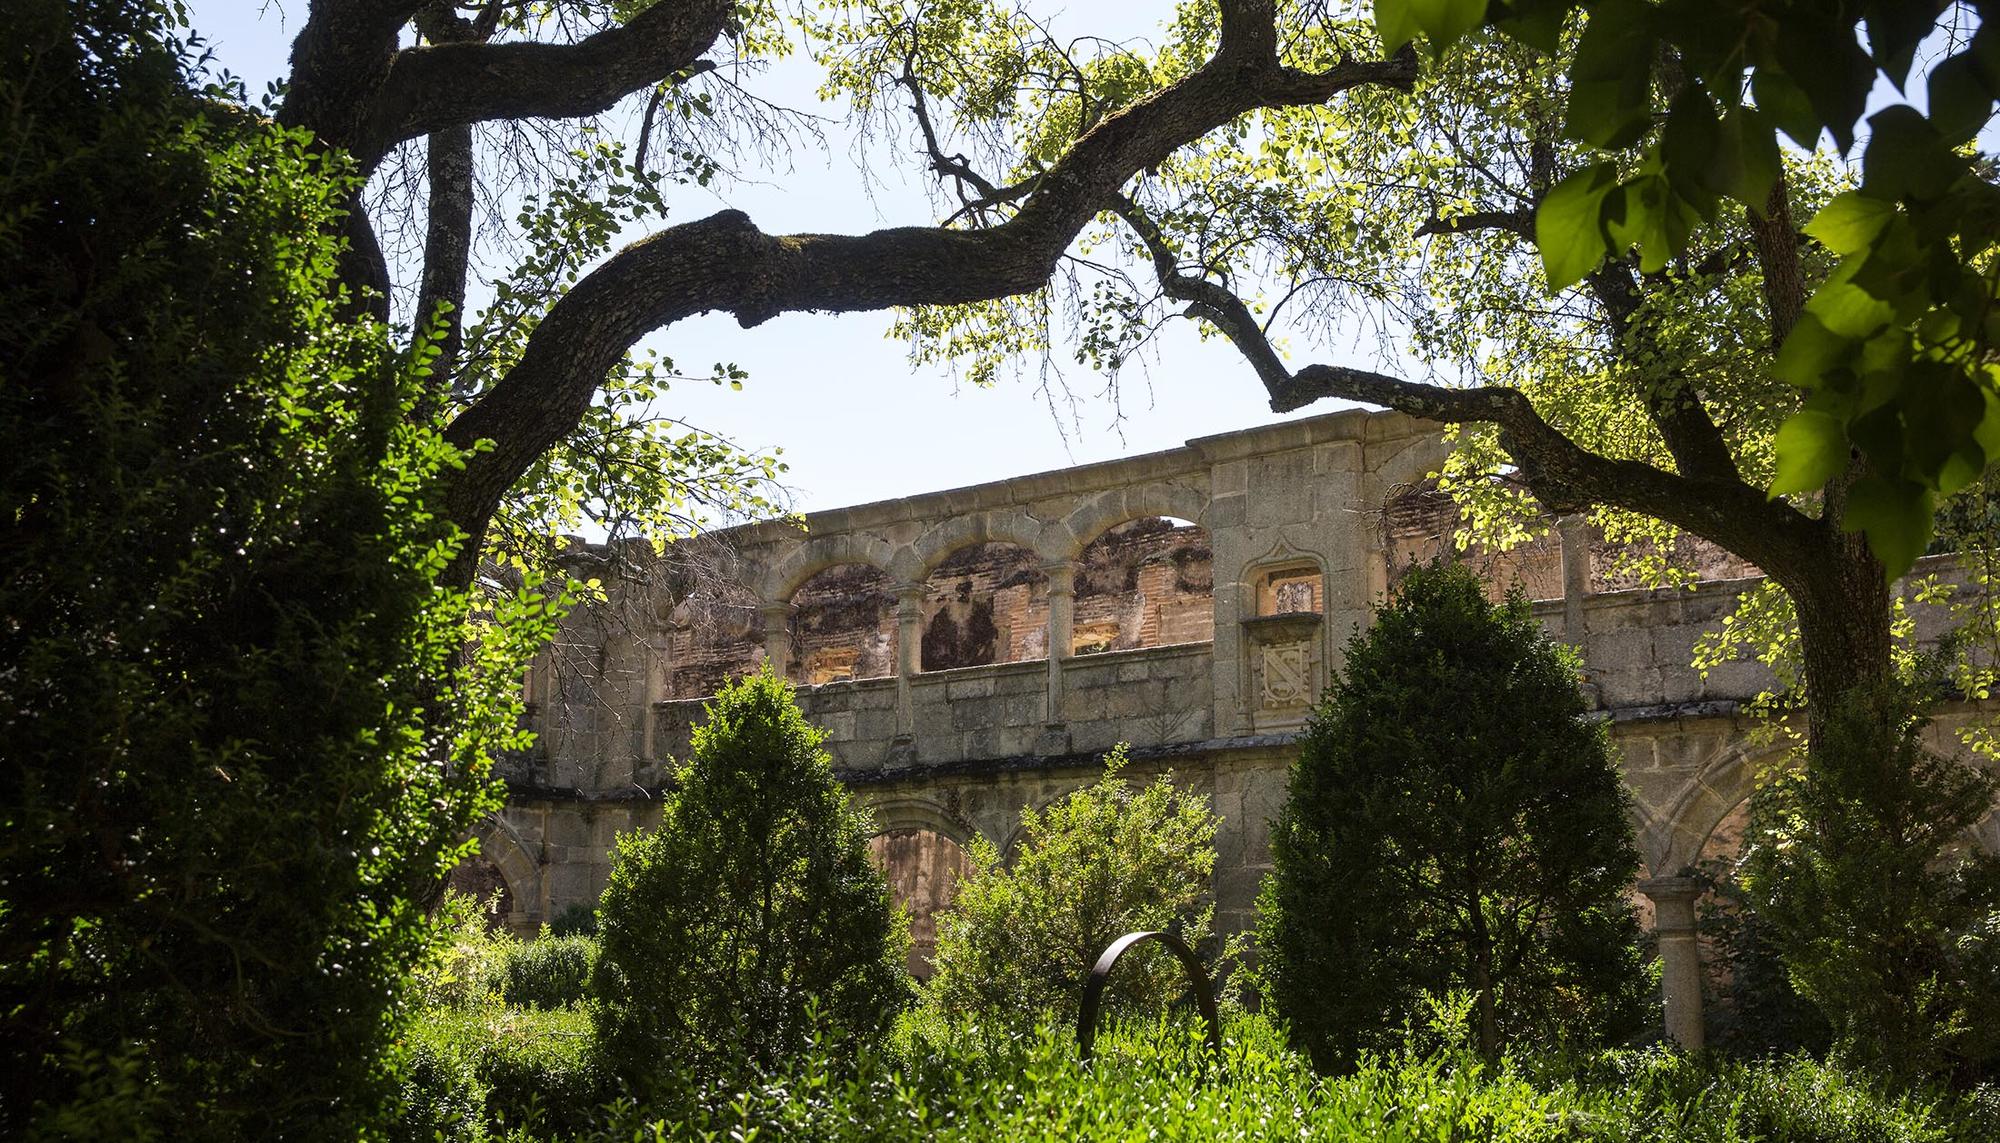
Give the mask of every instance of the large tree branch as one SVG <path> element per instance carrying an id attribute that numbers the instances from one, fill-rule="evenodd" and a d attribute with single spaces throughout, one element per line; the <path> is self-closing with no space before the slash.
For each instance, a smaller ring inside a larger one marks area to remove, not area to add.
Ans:
<path id="1" fill-rule="evenodd" d="M 1701 397 L 1693 379 L 1677 368 L 1663 372 L 1630 367 L 1636 392 L 1680 471 L 1688 476 L 1735 481 L 1740 474 L 1731 451 Z M 1656 359 L 1653 334 L 1642 311 L 1640 286 L 1628 259 L 1612 259 L 1586 277 L 1586 284 L 1605 312 L 1627 358 Z"/>
<path id="2" fill-rule="evenodd" d="M 452 390 L 462 341 L 465 298 L 470 263 L 473 202 L 473 130 L 471 124 L 458 124 L 435 131 L 427 140 L 427 223 L 422 274 L 415 319 L 420 329 L 430 322 L 440 322 L 430 388 L 434 400 Z M 488 7 L 478 22 L 460 18 L 448 0 L 439 0 L 418 17 L 419 30 L 433 42 L 480 42 L 492 34 L 497 7 Z"/>
<path id="3" fill-rule="evenodd" d="M 1497 426 L 1502 443 L 1532 493 L 1552 512 L 1569 514 L 1597 504 L 1618 507 L 1661 519 L 1714 542 L 1754 562 L 1784 582 L 1807 570 L 1824 550 L 1825 532 L 1820 523 L 1740 480 L 1698 477 L 1669 472 L 1645 463 L 1602 456 L 1580 446 L 1542 418 L 1525 395 L 1515 389 L 1490 386 L 1459 389 L 1409 382 L 1355 370 L 1313 364 L 1297 371 L 1289 385 L 1273 391 L 1273 408 L 1295 408 L 1328 395 L 1390 407 L 1414 416 L 1445 423 L 1487 423 Z"/>
<path id="4" fill-rule="evenodd" d="M 784 312 L 872 310 L 901 305 L 968 303 L 1032 291 L 1045 283 L 1071 241 L 1135 174 L 1163 162 L 1178 148 L 1260 107 L 1318 103 L 1361 84 L 1405 85 L 1415 80 L 1414 58 L 1342 64 L 1318 73 L 1283 67 L 1275 57 L 1272 0 L 1237 0 L 1224 6 L 1223 36 L 1216 53 L 1201 69 L 1103 119 L 1050 167 L 1010 220 L 988 229 L 893 228 L 862 235 L 765 235 L 736 210 L 674 227 L 625 248 L 590 274 L 552 307 L 511 372 L 448 429 L 449 440 L 462 447 L 490 440 L 453 481 L 445 505 L 448 515 L 477 538 L 503 493 L 533 461 L 575 427 L 608 372 L 641 336 L 691 315 L 716 310 L 732 313 L 747 328 Z"/>
<path id="5" fill-rule="evenodd" d="M 627 21 L 570 44 L 453 42 L 397 51 L 363 128 L 365 137 L 349 145 L 366 165 L 399 142 L 459 125 L 498 119 L 582 117 L 602 113 L 628 95 L 692 67 L 724 31 L 734 6 L 731 0 L 660 0 Z"/>
<path id="6" fill-rule="evenodd" d="M 1825 540 L 1822 527 L 1784 502 L 1771 500 L 1733 475 L 1717 477 L 1668 472 L 1643 463 L 1602 456 L 1583 448 L 1542 418 L 1520 390 L 1493 386 L 1457 389 L 1406 381 L 1371 371 L 1319 364 L 1288 370 L 1247 306 L 1225 285 L 1182 271 L 1176 252 L 1136 203 L 1120 198 L 1114 208 L 1145 244 L 1165 294 L 1189 303 L 1189 314 L 1207 321 L 1228 337 L 1265 385 L 1275 412 L 1291 411 L 1331 396 L 1384 406 L 1440 423 L 1489 423 L 1499 428 L 1502 442 L 1531 491 L 1549 510 L 1563 514 L 1602 503 L 1660 518 L 1735 551 L 1775 574 L 1809 565 Z"/>

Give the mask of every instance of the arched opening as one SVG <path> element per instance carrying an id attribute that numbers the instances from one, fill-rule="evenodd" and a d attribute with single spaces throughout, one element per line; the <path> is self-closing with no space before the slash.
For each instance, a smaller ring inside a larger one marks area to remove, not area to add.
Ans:
<path id="1" fill-rule="evenodd" d="M 499 866 L 481 854 L 473 854 L 453 868 L 447 878 L 447 890 L 473 897 L 477 901 L 488 932 L 504 929 L 514 909 L 513 894 Z"/>
<path id="2" fill-rule="evenodd" d="M 1072 644 L 1068 650 L 1071 655 L 1209 641 L 1214 639 L 1212 549 L 1208 532 L 1190 521 L 1169 517 L 1143 517 L 1109 528 L 1081 550 L 1076 562 Z"/>
<path id="3" fill-rule="evenodd" d="M 692 699 L 713 695 L 729 680 L 755 671 L 765 659 L 763 620 L 755 594 L 746 587 L 717 578 L 702 583 L 675 607 L 668 618 L 666 699 Z"/>
<path id="4" fill-rule="evenodd" d="M 1043 658 L 1047 656 L 1047 579 L 1032 551 L 1010 543 L 994 542 L 971 545 L 957 550 L 941 562 L 926 579 L 920 669 L 930 671 Z"/>
<path id="5" fill-rule="evenodd" d="M 951 908 L 957 888 L 970 866 L 963 848 L 947 836 L 925 827 L 898 827 L 882 832 L 869 841 L 870 854 L 889 882 L 894 901 L 909 913 L 911 942 L 908 964 L 911 975 L 919 979 L 929 979 L 936 946 L 938 915 Z"/>
<path id="6" fill-rule="evenodd" d="M 896 596 L 892 582 L 885 571 L 867 564 L 843 564 L 824 569 L 810 578 L 794 593 L 791 627 L 794 680 L 811 685 L 848 680 L 894 676 L 897 662 Z"/>

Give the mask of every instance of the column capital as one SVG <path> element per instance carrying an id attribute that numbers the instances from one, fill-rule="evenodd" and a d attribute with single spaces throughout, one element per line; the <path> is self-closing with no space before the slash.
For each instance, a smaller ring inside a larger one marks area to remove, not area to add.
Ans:
<path id="1" fill-rule="evenodd" d="M 1662 936 L 1693 935 L 1698 927 L 1695 903 L 1708 887 L 1695 877 L 1676 876 L 1651 878 L 1639 882 L 1637 888 L 1654 902 L 1655 910 L 1655 931 Z"/>
<path id="2" fill-rule="evenodd" d="M 1039 566 L 1041 571 L 1048 579 L 1048 591 L 1052 594 L 1074 594 L 1074 577 L 1077 565 L 1075 561 L 1066 559 L 1046 562 Z"/>
<path id="3" fill-rule="evenodd" d="M 773 603 L 764 603 L 759 606 L 759 613 L 765 620 L 767 624 L 775 620 L 789 620 L 797 611 L 796 605 L 790 601 Z"/>
<path id="4" fill-rule="evenodd" d="M 1690 876 L 1669 876 L 1643 879 L 1637 883 L 1637 889 L 1658 904 L 1673 902 L 1691 902 L 1706 892 L 1708 886 L 1702 879 Z"/>

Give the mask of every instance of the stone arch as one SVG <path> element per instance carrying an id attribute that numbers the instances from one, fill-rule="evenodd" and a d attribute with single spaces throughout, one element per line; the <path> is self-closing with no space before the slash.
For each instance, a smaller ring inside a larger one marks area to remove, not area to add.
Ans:
<path id="1" fill-rule="evenodd" d="M 969 847 L 979 830 L 935 801 L 917 795 L 864 800 L 873 818 L 873 828 L 877 835 L 897 829 L 926 829 L 948 838 L 962 847 Z"/>
<path id="2" fill-rule="evenodd" d="M 870 853 L 889 885 L 893 899 L 909 915 L 911 942 L 907 967 L 914 978 L 928 978 L 936 946 L 938 915 L 952 908 L 958 886 L 972 867 L 968 846 L 972 831 L 942 807 L 922 798 L 904 797 L 881 803 L 876 814 L 875 831 L 868 844 Z"/>
<path id="3" fill-rule="evenodd" d="M 804 684 L 891 677 L 897 672 L 899 635 L 898 612 L 899 587 L 888 571 L 873 564 L 839 563 L 821 569 L 795 586 L 790 600 L 787 662 L 790 677 Z"/>
<path id="4" fill-rule="evenodd" d="M 766 605 L 788 603 L 800 586 L 819 572 L 843 564 L 861 564 L 875 567 L 897 579 L 898 550 L 886 541 L 866 532 L 844 532 L 810 537 L 771 565 L 760 579 L 757 590 L 760 601 Z"/>
<path id="5" fill-rule="evenodd" d="M 921 631 L 915 659 L 922 672 L 1040 660 L 1048 655 L 1049 603 L 1047 566 L 1032 546 L 1018 542 L 1020 532 L 982 527 L 971 528 L 957 545 L 925 564 L 926 575 L 917 582 Z"/>
<path id="6" fill-rule="evenodd" d="M 518 830 L 502 816 L 494 814 L 473 831 L 479 855 L 498 869 L 512 902 L 512 909 L 505 918 L 507 925 L 517 933 L 532 934 L 546 919 L 542 865 L 532 854 Z"/>
<path id="7" fill-rule="evenodd" d="M 997 543 L 1012 544 L 1046 560 L 1048 556 L 1043 526 L 1024 514 L 1011 511 L 998 513 L 974 513 L 953 517 L 927 530 L 911 546 L 912 560 L 908 566 L 908 575 L 898 577 L 910 582 L 921 582 L 947 559 L 964 548 L 978 544 Z"/>
<path id="8" fill-rule="evenodd" d="M 1150 517 L 1168 517 L 1184 519 L 1206 527 L 1204 518 L 1210 505 L 1209 497 L 1196 489 L 1172 482 L 1160 481 L 1134 487 L 1109 490 L 1076 506 L 1052 530 L 1055 534 L 1051 547 L 1059 540 L 1061 551 L 1050 554 L 1057 558 L 1076 560 L 1086 547 L 1111 528 L 1134 519 Z"/>
<path id="9" fill-rule="evenodd" d="M 1783 752 L 1783 748 L 1757 748 L 1741 742 L 1725 745 L 1699 767 L 1694 776 L 1657 808 L 1640 804 L 1635 807 L 1640 818 L 1639 844 L 1647 870 L 1652 876 L 1674 876 L 1698 861 L 1713 831 L 1754 791 L 1758 768 Z"/>

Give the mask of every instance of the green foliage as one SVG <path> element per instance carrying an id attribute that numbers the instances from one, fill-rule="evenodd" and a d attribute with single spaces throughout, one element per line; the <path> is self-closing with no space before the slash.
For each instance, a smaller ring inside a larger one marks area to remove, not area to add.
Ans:
<path id="1" fill-rule="evenodd" d="M 1927 748 L 1912 692 L 1886 686 L 1854 693 L 1833 712 L 1822 748 L 1805 770 L 1772 775 L 1755 795 L 1742 880 L 1761 918 L 1771 926 L 1790 980 L 1831 1021 L 1836 1048 L 1846 1057 L 1897 1078 L 1950 1076 L 1960 1079 L 1991 1078 L 2000 1067 L 2000 857 L 1967 849 L 1967 832 L 1993 805 L 1995 779 Z"/>
<path id="2" fill-rule="evenodd" d="M 426 354 L 394 355 L 383 328 L 342 320 L 334 238 L 352 180 L 303 138 L 241 114 L 220 90 L 201 93 L 160 3 L 39 0 L 11 8 L 0 95 L 9 108 L 0 135 L 0 505 L 8 572 L 0 597 L 0 991 L 0 1130 L 154 1138 L 354 1136 L 392 1099 L 395 1040 L 416 965 L 437 928 L 422 904 L 465 848 L 459 840 L 497 801 L 491 753 L 522 745 L 516 680 L 560 602 L 531 593 L 481 604 L 434 585 L 460 538 L 423 507 L 435 483 L 461 459 L 417 412 Z"/>
<path id="3" fill-rule="evenodd" d="M 579 1011 L 490 1008 L 478 1011 L 431 1010 L 414 1026 L 401 1091 L 401 1105 L 392 1138 L 417 1143 L 478 1143 L 517 1130 L 531 1137 L 566 1138 L 595 1126 L 602 1118 L 601 1108 L 615 1097 L 615 1085 L 594 1051 L 589 1016 Z"/>
<path id="4" fill-rule="evenodd" d="M 778 513 L 776 481 L 787 470 L 775 453 L 753 453 L 657 411 L 673 382 L 705 382 L 740 389 L 748 375 L 734 365 L 718 362 L 705 374 L 682 373 L 671 358 L 635 351 L 604 379 L 576 428 L 532 465 L 508 492 L 489 529 L 495 557 L 529 568 L 541 568 L 564 536 L 591 527 L 616 538 L 633 534 L 660 545 L 725 519 L 767 518 Z M 661 177 L 628 164 L 622 146 L 592 136 L 553 173 L 544 189 L 525 198 L 516 217 L 521 260 L 495 283 L 493 302 L 470 323 L 446 413 L 455 414 L 486 395 L 514 369 L 546 314 L 595 262 L 609 254 L 623 228 L 665 216 Z M 714 164 L 691 152 L 681 157 L 699 168 L 681 181 L 708 182 Z"/>
<path id="5" fill-rule="evenodd" d="M 1581 1077 L 1546 1075 L 1509 1064 L 1492 1069 L 1461 1053 L 1369 1055 L 1349 1076 L 1322 1078 L 1260 1018 L 1243 1016 L 1229 1022 L 1225 1060 L 1211 1064 L 1196 1022 L 1131 1021 L 1108 1030 L 1090 1069 L 1077 1065 L 1072 1030 L 1057 1024 L 999 1042 L 961 1032 L 919 1042 L 899 1057 L 873 1054 L 847 1067 L 808 1057 L 745 1088 L 710 1090 L 670 1122 L 633 1113 L 598 1137 L 607 1140 L 809 1139 L 826 1141 L 1157 1140 L 1250 1141 L 1297 1139 L 1413 1143 L 1447 1140 L 1556 1143 L 1983 1143 L 2000 1124 L 2000 1108 L 1954 1097 L 1882 1096 L 1839 1070 L 1805 1060 L 1749 1065 L 1656 1052 L 1615 1054 L 1597 1058 Z"/>
<path id="6" fill-rule="evenodd" d="M 1201 794 L 1176 788 L 1167 774 L 1136 790 L 1121 773 L 1127 759 L 1122 745 L 1107 756 L 1104 777 L 1043 809 L 1023 811 L 1020 839 L 1010 867 L 984 838 L 971 844 L 971 871 L 959 886 L 952 911 L 941 914 L 929 998 L 950 1016 L 1027 1029 L 1042 1020 L 1075 1021 L 1087 973 L 1106 947 L 1123 934 L 1143 930 L 1172 930 L 1199 951 L 1208 941 L 1213 907 L 1205 904 L 1215 860 L 1216 817 Z M 1188 994 L 1186 971 L 1169 953 L 1148 944 L 1122 959 L 1106 996 L 1106 1013 L 1154 1009 Z"/>
<path id="7" fill-rule="evenodd" d="M 1438 55 L 1484 20 L 1544 52 L 1557 52 L 1568 13 L 1583 12 L 1582 31 L 1568 62 L 1569 93 L 1563 131 L 1572 140 L 1631 157 L 1625 166 L 1604 161 L 1566 176 L 1542 201 L 1536 231 L 1552 291 L 1564 289 L 1636 244 L 1649 274 L 1688 250 L 1701 221 L 1717 218 L 1725 197 L 1762 216 L 1780 169 L 1778 131 L 1811 151 L 1825 132 L 1847 152 L 1879 80 L 1903 87 L 1926 39 L 1943 28 L 1943 48 L 1922 72 L 1926 110 L 1896 103 L 1868 115 L 1860 186 L 1831 200 L 1805 229 L 1842 261 L 1817 289 L 1778 354 L 1777 373 L 1807 391 L 1806 403 L 1780 433 L 1774 495 L 1819 489 L 1846 471 L 1851 448 L 1865 455 L 1869 467 L 1849 491 L 1843 526 L 1863 531 L 1892 578 L 1907 570 L 1929 542 L 1935 498 L 1964 488 L 2000 456 L 2000 345 L 1994 253 L 2000 242 L 2000 189 L 1971 145 L 1991 121 L 2000 88 L 2000 33 L 1968 4 L 1944 12 L 1919 4 L 1744 6 L 1720 0 L 1529 0 L 1441 5 L 1427 0 L 1375 0 L 1376 20 L 1391 51 L 1421 33 Z"/>
<path id="8" fill-rule="evenodd" d="M 834 1044 L 877 1038 L 909 1000 L 906 923 L 867 852 L 868 820 L 851 806 L 821 746 L 825 734 L 803 720 L 788 684 L 766 672 L 726 686 L 707 707 L 707 721 L 694 731 L 692 760 L 680 767 L 657 829 L 621 837 L 599 913 L 602 950 L 592 980 L 596 1029 L 616 1074 L 642 1093 L 658 1093 L 686 1074 L 698 1080 L 774 1063 L 799 1051 L 818 1033 Z"/>
<path id="9" fill-rule="evenodd" d="M 1596 1044 L 1634 1031 L 1643 1021 L 1645 979 L 1628 890 L 1638 867 L 1624 790 L 1603 724 L 1588 721 L 1572 653 L 1547 638 L 1518 592 L 1502 605 L 1488 604 L 1476 575 L 1459 564 L 1414 567 L 1370 629 L 1349 641 L 1343 671 L 1309 725 L 1272 838 L 1273 870 L 1261 894 L 1258 947 L 1271 1001 L 1318 1064 L 1329 1069 L 1353 1068 L 1364 1050 L 1385 1047 L 1429 999 L 1463 988 L 1475 996 L 1474 1035 L 1489 1060 L 1509 1045 Z"/>
<path id="10" fill-rule="evenodd" d="M 1699 906 L 1699 926 L 1710 983 L 1721 986 L 1705 991 L 1704 1023 L 1707 1046 L 1742 1058 L 1805 1052 L 1822 1058 L 1830 1044 L 1831 1030 L 1824 1016 L 1794 989 L 1786 973 L 1771 924 L 1753 909 L 1733 867 L 1719 868 L 1706 864 L 1695 871 L 1711 888 Z"/>
<path id="11" fill-rule="evenodd" d="M 596 940 L 587 936 L 556 937 L 546 931 L 536 940 L 514 943 L 500 963 L 497 983 L 500 998 L 509 1006 L 553 1009 L 578 1004 L 587 998 L 589 979 L 599 952 Z"/>

